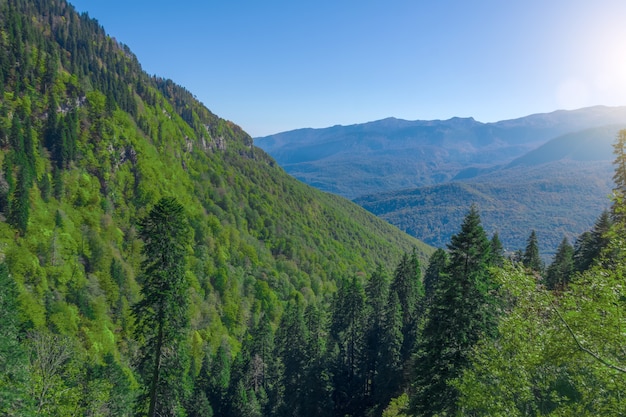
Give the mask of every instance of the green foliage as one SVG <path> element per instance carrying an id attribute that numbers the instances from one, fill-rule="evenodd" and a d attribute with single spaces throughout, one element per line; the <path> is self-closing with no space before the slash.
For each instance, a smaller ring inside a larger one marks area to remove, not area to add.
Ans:
<path id="1" fill-rule="evenodd" d="M 387 304 L 383 310 L 383 320 L 377 352 L 377 366 L 372 383 L 373 404 L 379 408 L 384 406 L 389 402 L 391 398 L 399 394 L 406 384 L 408 364 L 404 361 L 403 352 L 404 340 L 405 336 L 402 332 L 403 326 L 402 310 L 398 296 L 396 292 L 391 292 Z"/>
<path id="2" fill-rule="evenodd" d="M 574 272 L 574 249 L 568 242 L 567 238 L 564 238 L 558 248 L 553 261 L 547 269 L 545 279 L 547 288 L 553 290 L 558 288 L 562 288 L 568 284 Z"/>
<path id="3" fill-rule="evenodd" d="M 144 380 L 145 392 L 139 399 L 138 408 L 143 415 L 147 407 L 147 415 L 151 417 L 162 414 L 180 415 L 185 398 L 185 382 L 188 372 L 189 353 L 185 343 L 189 330 L 188 283 L 185 276 L 185 258 L 189 235 L 183 206 L 174 198 L 162 198 L 141 222 L 139 235 L 144 241 L 143 255 L 142 298 L 134 307 L 134 315 L 137 322 L 136 333 L 140 346 L 139 371 Z"/>
<path id="4" fill-rule="evenodd" d="M 449 383 L 456 378 L 470 365 L 470 357 L 473 347 L 484 337 L 493 337 L 497 323 L 496 314 L 496 306 L 493 294 L 494 284 L 488 271 L 490 256 L 490 243 L 481 225 L 477 208 L 472 206 L 464 221 L 458 234 L 453 236 L 449 245 L 450 261 L 445 274 L 439 277 L 423 330 L 417 360 L 415 391 L 412 400 L 412 409 L 420 415 L 430 416 L 439 415 L 452 415 L 458 411 L 456 402 L 460 392 Z"/>
<path id="5" fill-rule="evenodd" d="M 526 247 L 522 257 L 522 262 L 525 267 L 539 274 L 541 274 L 544 268 L 543 262 L 540 256 L 539 246 L 536 233 L 533 229 L 527 241 Z"/>
<path id="6" fill-rule="evenodd" d="M 28 392 L 29 380 L 27 351 L 20 342 L 23 337 L 20 330 L 18 310 L 18 293 L 15 282 L 8 272 L 7 266 L 3 262 L 0 266 L 0 321 L 1 325 L 0 330 L 0 414 L 4 416 L 21 415 L 29 415 L 33 412 L 31 398 Z"/>
<path id="7" fill-rule="evenodd" d="M 415 189 L 382 193 L 355 199 L 358 204 L 410 234 L 433 246 L 445 248 L 446 244 L 463 218 L 469 205 L 476 204 L 481 207 L 483 226 L 489 235 L 497 232 L 506 252 L 510 253 L 524 248 L 531 230 L 536 230 L 542 257 L 547 258 L 553 256 L 564 235 L 572 242 L 578 235 L 592 227 L 594 220 L 610 203 L 607 196 L 611 194 L 612 187 L 610 162 L 606 160 L 602 162 L 556 163 L 529 168 L 522 166 L 495 172 L 482 178 L 465 182 L 454 182 Z"/>
<path id="8" fill-rule="evenodd" d="M 444 274 L 447 269 L 449 261 L 448 254 L 447 252 L 440 248 L 439 247 L 431 256 L 429 260 L 427 269 L 424 276 L 424 283 L 425 295 L 427 302 L 431 301 L 434 294 L 437 283 L 440 279 L 441 275 Z"/>
<path id="9" fill-rule="evenodd" d="M 275 380 L 262 389 L 251 388 L 246 378 L 235 377 L 233 362 L 245 345 L 245 338 L 261 321 L 272 336 L 293 293 L 302 298 L 304 305 L 326 310 L 341 278 L 371 270 L 378 263 L 390 269 L 403 253 L 417 246 L 419 259 L 424 261 L 432 250 L 346 200 L 311 189 L 285 174 L 239 127 L 212 114 L 187 91 L 171 81 L 147 75 L 129 49 L 107 35 L 99 24 L 63 1 L 10 0 L 0 3 L 0 156 L 3 165 L 0 183 L 0 247 L 15 287 L 17 331 L 7 338 L 31 354 L 30 377 L 23 382 L 36 411 L 53 415 L 131 415 L 137 395 L 144 394 L 150 366 L 131 367 L 134 359 L 146 353 L 159 327 L 147 325 L 151 316 L 157 324 L 158 309 L 148 305 L 167 293 L 153 278 L 166 273 L 150 262 L 157 248 L 143 242 L 147 237 L 138 224 L 164 196 L 175 196 L 184 208 L 190 231 L 182 252 L 167 252 L 186 262 L 175 273 L 185 291 L 175 304 L 185 315 L 169 308 L 172 328 L 187 328 L 176 344 L 178 355 L 167 355 L 165 367 L 185 374 L 183 393 L 172 398 L 178 413 L 223 415 L 240 379 L 245 386 L 236 393 L 267 412 Z M 308 352 L 318 350 L 307 367 L 304 409 L 328 409 L 329 375 L 325 361 L 327 323 L 324 315 L 317 327 L 308 322 L 304 344 Z M 50 345 L 58 345 L 64 359 L 52 374 L 36 372 L 34 366 L 56 352 Z M 256 347 L 248 349 L 254 361 L 257 353 L 269 369 L 275 367 L 267 351 L 262 356 Z M 159 381 L 177 387 L 176 372 L 164 372 Z"/>
<path id="10" fill-rule="evenodd" d="M 623 325 L 624 309 L 619 282 L 623 265 L 620 261 L 620 268 L 611 271 L 597 267 L 576 278 L 557 296 L 537 285 L 533 276 L 519 269 L 507 268 L 495 274 L 502 291 L 512 302 L 510 309 L 500 320 L 498 339 L 483 340 L 472 353 L 472 364 L 454 385 L 461 391 L 459 408 L 465 414 L 472 415 L 549 416 L 566 415 L 620 415 L 624 413 L 623 395 L 624 363 L 621 348 L 624 342 L 622 333 L 617 330 Z"/>
<path id="11" fill-rule="evenodd" d="M 613 177 L 615 185 L 615 190 L 622 198 L 626 193 L 626 129 L 619 131 L 617 138 L 613 144 L 613 152 L 615 156 L 614 165 L 615 171 Z"/>
<path id="12" fill-rule="evenodd" d="M 330 336 L 336 351 L 333 367 L 333 383 L 334 389 L 333 396 L 334 404 L 337 415 L 358 415 L 363 414 L 366 379 L 365 368 L 366 353 L 365 326 L 365 292 L 360 277 L 354 275 L 352 278 L 345 280 L 339 288 L 334 301 L 330 332 Z"/>
<path id="13" fill-rule="evenodd" d="M 405 253 L 395 270 L 393 278 L 390 287 L 390 291 L 397 294 L 402 320 L 402 332 L 403 336 L 401 353 L 403 367 L 408 367 L 408 363 L 414 352 L 417 337 L 418 327 L 421 322 L 421 314 L 423 311 L 424 286 L 422 280 L 422 273 L 415 249 L 411 255 Z M 406 373 L 401 378 L 400 386 L 408 382 Z"/>
<path id="14" fill-rule="evenodd" d="M 505 257 L 504 248 L 497 232 L 493 234 L 491 241 L 491 255 L 490 264 L 501 267 L 504 265 L 504 261 Z"/>
<path id="15" fill-rule="evenodd" d="M 579 272 L 583 272 L 587 270 L 592 266 L 594 262 L 598 261 L 601 253 L 609 244 L 609 232 L 613 224 L 609 211 L 605 210 L 599 217 L 594 224 L 592 229 L 581 234 L 576 241 L 573 255 L 574 265 L 574 269 Z"/>

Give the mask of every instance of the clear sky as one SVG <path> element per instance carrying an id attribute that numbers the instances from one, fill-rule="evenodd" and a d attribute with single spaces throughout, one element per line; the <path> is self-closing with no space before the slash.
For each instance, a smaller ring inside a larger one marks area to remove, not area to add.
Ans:
<path id="1" fill-rule="evenodd" d="M 626 0 L 315 0 L 203 0 L 175 1 L 147 0 L 69 0 L 81 12 L 86 12 L 101 23 L 109 35 L 130 47 L 148 73 L 170 78 L 190 91 L 214 113 L 239 125 L 254 137 L 298 128 L 356 124 L 392 116 L 410 120 L 446 119 L 454 116 L 471 117 L 486 123 L 560 109 L 572 109 L 601 104 L 611 106 L 626 105 Z"/>

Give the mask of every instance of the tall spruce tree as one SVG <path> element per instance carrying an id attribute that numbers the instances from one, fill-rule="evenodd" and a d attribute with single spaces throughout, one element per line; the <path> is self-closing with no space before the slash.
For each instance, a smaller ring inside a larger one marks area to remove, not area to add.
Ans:
<path id="1" fill-rule="evenodd" d="M 614 164 L 615 168 L 613 179 L 615 184 L 614 193 L 613 215 L 616 219 L 621 220 L 624 218 L 624 206 L 623 202 L 626 195 L 626 129 L 619 131 L 617 138 L 613 146 L 613 152 L 615 156 Z"/>
<path id="2" fill-rule="evenodd" d="M 373 389 L 372 394 L 375 406 L 386 406 L 390 400 L 400 394 L 400 391 L 404 383 L 402 349 L 404 337 L 402 330 L 403 325 L 402 320 L 402 312 L 398 296 L 396 292 L 390 292 L 388 301 L 382 313 L 383 316 L 381 334 L 379 344 L 380 347 L 376 373 L 373 378 Z"/>
<path id="3" fill-rule="evenodd" d="M 375 383 L 375 376 L 380 370 L 380 358 L 382 352 L 387 346 L 381 346 L 381 342 L 385 317 L 384 312 L 389 296 L 389 279 L 386 272 L 380 263 L 377 268 L 368 281 L 365 289 L 366 295 L 366 333 L 365 337 L 366 349 L 365 353 L 366 357 L 366 395 L 370 397 L 374 396 L 376 388 Z"/>
<path id="4" fill-rule="evenodd" d="M 7 220 L 12 226 L 16 228 L 20 235 L 24 236 L 27 230 L 30 213 L 30 193 L 31 183 L 32 181 L 28 169 L 23 164 L 18 171 L 16 186 L 13 196 L 9 203 L 9 212 Z"/>
<path id="5" fill-rule="evenodd" d="M 504 256 L 504 248 L 497 232 L 492 236 L 491 243 L 491 253 L 490 264 L 499 267 L 503 266 L 505 257 Z"/>
<path id="6" fill-rule="evenodd" d="M 396 268 L 391 285 L 390 291 L 395 292 L 398 296 L 402 312 L 403 326 L 402 332 L 404 336 L 402 351 L 403 362 L 407 363 L 413 354 L 417 335 L 417 329 L 419 315 L 423 307 L 424 287 L 421 278 L 421 270 L 419 261 L 415 248 L 411 254 L 405 253 Z"/>
<path id="7" fill-rule="evenodd" d="M 439 247 L 430 257 L 428 267 L 424 276 L 424 285 L 426 302 L 429 303 L 432 299 L 436 285 L 439 280 L 441 275 L 444 274 L 448 266 L 449 261 L 447 252 Z"/>
<path id="8" fill-rule="evenodd" d="M 350 279 L 343 281 L 335 297 L 330 332 L 334 348 L 333 380 L 334 388 L 333 397 L 335 408 L 335 414 L 340 416 L 349 415 L 361 415 L 364 411 L 364 400 L 366 383 L 364 366 L 365 362 L 365 292 L 359 277 L 355 275 Z"/>
<path id="9" fill-rule="evenodd" d="M 608 234 L 613 224 L 609 211 L 605 210 L 599 217 L 594 224 L 593 228 L 589 231 L 585 232 L 579 236 L 575 244 L 574 253 L 574 269 L 579 272 L 583 272 L 590 268 L 593 263 L 598 259 L 604 248 L 608 246 L 610 239 Z"/>
<path id="10" fill-rule="evenodd" d="M 18 293 L 16 284 L 8 271 L 7 265 L 1 262 L 0 267 L 0 390 L 0 416 L 21 416 L 34 415 L 32 400 L 28 392 L 29 385 L 28 358 L 26 350 L 20 342 L 22 337 L 18 315 Z"/>
<path id="11" fill-rule="evenodd" d="M 307 349 L 305 353 L 307 360 L 305 371 L 305 381 L 303 393 L 302 412 L 303 416 L 315 416 L 330 415 L 332 412 L 332 405 L 331 396 L 332 392 L 331 385 L 327 351 L 326 345 L 327 341 L 327 317 L 325 312 L 315 303 L 311 303 L 306 306 L 304 317 L 307 329 Z"/>
<path id="12" fill-rule="evenodd" d="M 278 373 L 273 376 L 279 382 L 272 388 L 276 391 L 271 394 L 275 415 L 280 416 L 302 416 L 302 403 L 305 391 L 305 372 L 307 359 L 306 355 L 307 345 L 307 330 L 304 318 L 304 300 L 300 294 L 295 294 L 289 302 L 282 317 L 276 332 L 275 345 L 275 355 L 279 362 Z"/>
<path id="13" fill-rule="evenodd" d="M 138 414 L 153 417 L 158 415 L 179 416 L 184 415 L 183 404 L 187 393 L 189 376 L 188 371 L 190 363 L 187 340 L 189 330 L 188 285 L 185 275 L 185 264 L 186 246 L 189 240 L 189 229 L 183 207 L 175 198 L 166 197 L 161 199 L 140 223 L 140 236 L 144 242 L 143 255 L 144 253 L 141 299 L 134 307 L 134 314 L 137 322 L 136 335 L 140 344 L 140 351 L 138 369 L 144 384 L 144 390 L 137 403 Z"/>
<path id="14" fill-rule="evenodd" d="M 209 365 L 206 359 L 207 365 L 203 364 L 205 371 L 205 376 L 206 395 L 214 413 L 219 416 L 228 415 L 228 407 L 229 403 L 227 394 L 231 378 L 231 358 L 228 347 L 226 343 L 222 343 L 217 350 Z"/>
<path id="15" fill-rule="evenodd" d="M 472 206 L 463 223 L 460 232 L 452 237 L 449 245 L 450 261 L 446 274 L 441 275 L 435 287 L 435 291 L 427 316 L 418 353 L 415 387 L 415 392 L 411 400 L 411 408 L 419 415 L 427 416 L 444 415 L 453 415 L 457 412 L 456 403 L 459 391 L 448 383 L 460 375 L 469 364 L 469 356 L 473 347 L 481 338 L 495 334 L 497 320 L 495 303 L 493 296 L 494 285 L 488 270 L 491 245 L 481 225 L 479 214 L 476 206 Z"/>
<path id="16" fill-rule="evenodd" d="M 543 269 L 543 262 L 540 256 L 537 236 L 535 230 L 532 231 L 527 241 L 527 243 L 522 259 L 523 265 L 527 268 L 538 273 L 542 273 Z"/>
<path id="17" fill-rule="evenodd" d="M 546 274 L 546 288 L 553 290 L 558 288 L 562 288 L 568 284 L 574 271 L 574 248 L 569 243 L 568 239 L 565 236 L 558 247 L 553 261 L 547 269 Z"/>

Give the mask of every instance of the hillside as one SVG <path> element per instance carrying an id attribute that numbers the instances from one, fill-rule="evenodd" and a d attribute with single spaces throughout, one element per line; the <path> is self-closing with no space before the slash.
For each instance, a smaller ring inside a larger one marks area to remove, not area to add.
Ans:
<path id="1" fill-rule="evenodd" d="M 434 246 L 443 247 L 458 226 L 468 206 L 475 203 L 480 207 L 486 231 L 492 233 L 497 231 L 506 249 L 512 251 L 524 248 L 530 230 L 536 229 L 542 253 L 547 256 L 552 255 L 565 235 L 572 243 L 577 236 L 591 227 L 598 216 L 610 203 L 609 196 L 613 187 L 612 176 L 612 144 L 621 126 L 615 125 L 589 129 L 560 136 L 503 166 L 482 170 L 469 170 L 460 173 L 455 181 L 439 185 L 364 196 L 355 200 L 358 204 L 400 228 Z"/>
<path id="2" fill-rule="evenodd" d="M 355 275 L 369 274 L 378 264 L 393 269 L 403 254 L 416 250 L 423 263 L 433 250 L 345 199 L 306 186 L 285 173 L 267 153 L 253 146 L 252 138 L 232 122 L 220 119 L 175 82 L 147 75 L 131 51 L 104 32 L 95 19 L 79 14 L 63 0 L 41 1 L 11 0 L 0 3 L 0 158 L 3 167 L 0 182 L 0 243 L 10 279 L 1 283 L 15 289 L 17 320 L 15 339 L 18 353 L 37 348 L 34 361 L 63 348 L 63 359 L 50 374 L 26 371 L 24 384 L 38 391 L 34 406 L 39 415 L 103 415 L 129 415 L 139 382 L 133 366 L 140 342 L 134 339 L 135 317 L 133 311 L 145 279 L 142 275 L 142 243 L 138 224 L 162 196 L 174 196 L 182 205 L 193 235 L 187 245 L 185 279 L 189 287 L 190 319 L 189 352 L 193 376 L 221 347 L 230 359 L 240 350 L 244 334 L 264 316 L 275 327 L 288 300 L 297 299 L 326 306 L 339 281 Z M 19 382 L 0 380 L 0 393 L 18 394 Z M 18 370 L 32 369 L 20 364 L 21 353 L 15 355 Z"/>
<path id="3" fill-rule="evenodd" d="M 267 151 L 290 174 L 315 187 L 354 199 L 363 195 L 444 183 L 451 180 L 468 169 L 481 170 L 506 164 L 560 135 L 613 124 L 626 124 L 626 107 L 609 107 L 597 106 L 573 111 L 558 111 L 492 123 L 482 123 L 470 118 L 453 118 L 448 120 L 410 121 L 391 118 L 373 122 L 348 126 L 335 126 L 323 129 L 300 129 L 255 139 L 256 144 Z"/>

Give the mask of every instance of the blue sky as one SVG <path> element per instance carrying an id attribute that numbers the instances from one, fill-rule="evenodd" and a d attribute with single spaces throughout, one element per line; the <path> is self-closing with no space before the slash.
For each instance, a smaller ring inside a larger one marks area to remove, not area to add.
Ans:
<path id="1" fill-rule="evenodd" d="M 178 1 L 142 0 L 69 0 L 79 10 L 98 20 L 109 34 L 132 49 L 147 72 L 171 79 L 188 89 L 213 112 L 242 126 L 253 137 L 299 128 L 361 123 L 391 116 L 406 119 L 443 119 L 459 116 L 490 122 L 561 109 L 572 109 L 594 105 L 626 105 L 626 0 L 477 0 L 473 1 L 377 0 L 320 0 L 312 2 L 265 0 Z"/>

